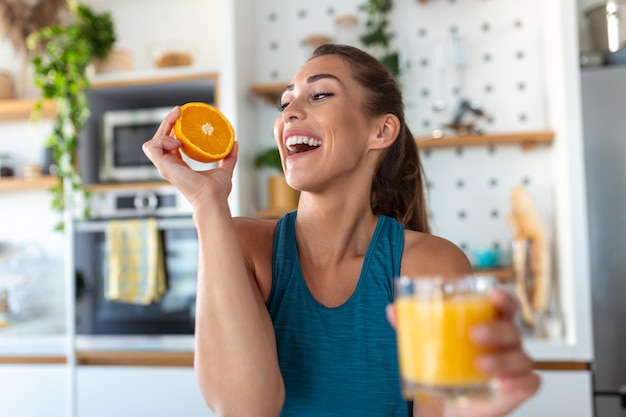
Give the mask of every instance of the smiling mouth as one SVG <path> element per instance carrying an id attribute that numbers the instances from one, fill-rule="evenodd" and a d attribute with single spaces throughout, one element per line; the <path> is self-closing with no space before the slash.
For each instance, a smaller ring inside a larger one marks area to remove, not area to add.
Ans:
<path id="1" fill-rule="evenodd" d="M 316 149 L 320 147 L 323 141 L 303 136 L 290 136 L 286 141 L 286 147 L 290 154 L 301 153 Z"/>

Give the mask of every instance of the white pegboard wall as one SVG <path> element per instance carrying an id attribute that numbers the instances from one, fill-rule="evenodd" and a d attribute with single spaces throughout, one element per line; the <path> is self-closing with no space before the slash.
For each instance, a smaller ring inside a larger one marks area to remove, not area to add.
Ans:
<path id="1" fill-rule="evenodd" d="M 538 0 L 432 0 L 425 5 L 409 0 L 397 0 L 391 15 L 394 41 L 403 59 L 402 81 L 410 126 L 416 135 L 426 134 L 452 120 L 459 100 L 464 98 L 479 101 L 488 116 L 477 121 L 480 128 L 492 132 L 502 132 L 544 129 L 547 124 L 544 81 L 542 73 L 540 20 Z M 325 34 L 334 39 L 337 32 L 335 18 L 343 14 L 355 14 L 360 17 L 359 33 L 363 32 L 365 16 L 358 8 L 365 0 L 346 0 L 336 4 L 331 1 L 320 1 L 312 4 L 303 0 L 284 2 L 277 0 L 268 0 L 257 3 L 259 18 L 257 44 L 257 83 L 288 80 L 309 55 L 311 50 L 303 42 L 310 34 Z M 464 62 L 461 69 L 456 68 L 450 45 L 450 38 L 454 35 L 461 40 Z M 440 100 L 446 104 L 445 111 L 433 110 L 435 102 Z"/>
<path id="2" fill-rule="evenodd" d="M 506 132 L 545 129 L 547 122 L 544 81 L 542 75 L 541 50 L 538 9 L 537 0 L 522 2 L 515 0 L 461 0 L 453 1 L 435 0 L 421 6 L 409 1 L 397 1 L 394 11 L 394 21 L 399 29 L 396 41 L 404 62 L 403 84 L 407 109 L 407 117 L 415 134 L 423 136 L 451 121 L 460 99 L 478 100 L 488 116 L 477 120 L 478 127 L 487 132 Z M 465 58 L 458 60 L 451 44 L 453 36 L 459 40 L 457 51 Z M 437 112 L 435 104 L 442 101 L 446 108 Z"/>
<path id="3" fill-rule="evenodd" d="M 464 98 L 479 101 L 488 116 L 476 120 L 477 126 L 487 133 L 521 132 L 549 129 L 542 60 L 540 0 L 430 0 L 426 5 L 414 0 L 395 0 L 391 18 L 395 44 L 401 55 L 403 70 L 401 79 L 409 125 L 415 135 L 429 135 L 431 131 L 451 121 L 460 100 Z M 471 254 L 475 248 L 498 247 L 507 250 L 510 245 L 511 234 L 505 217 L 510 211 L 510 193 L 515 185 L 526 184 L 537 203 L 545 221 L 551 228 L 553 208 L 551 161 L 552 153 L 550 146 L 542 146 L 526 152 L 516 145 L 452 149 L 433 149 L 422 153 L 422 160 L 430 183 L 429 204 L 434 232 L 453 241 Z M 288 81 L 311 51 L 302 41 L 311 34 L 324 34 L 333 37 L 336 32 L 335 19 L 340 14 L 358 14 L 362 33 L 365 16 L 358 8 L 365 0 L 307 2 L 303 0 L 268 0 L 256 3 L 259 20 L 257 43 L 257 82 Z M 263 108 L 259 127 L 261 148 L 273 144 L 271 130 L 275 113 Z M 450 49 L 450 41 L 452 34 L 462 40 L 464 59 L 462 71 L 455 68 Z M 445 103 L 445 109 L 434 110 L 437 99 Z"/>
<path id="4" fill-rule="evenodd" d="M 433 233 L 448 238 L 460 246 L 471 256 L 476 249 L 498 248 L 506 252 L 510 249 L 512 234 L 506 219 L 511 210 L 511 192 L 516 185 L 524 184 L 536 203 L 548 230 L 552 230 L 553 222 L 551 215 L 554 209 L 551 181 L 551 151 L 549 147 L 543 146 L 524 152 L 517 144 L 494 147 L 474 147 L 435 149 L 421 152 L 422 162 L 427 176 L 430 219 Z"/>
<path id="5" fill-rule="evenodd" d="M 312 2 L 304 0 L 264 0 L 256 3 L 259 17 L 257 44 L 257 54 L 258 82 L 288 81 L 310 54 L 310 49 L 304 42 L 307 37 L 313 34 L 321 34 L 334 38 L 337 30 L 335 23 L 336 17 L 345 14 L 361 14 L 358 9 L 363 0 L 343 0 L 339 2 L 328 0 Z"/>

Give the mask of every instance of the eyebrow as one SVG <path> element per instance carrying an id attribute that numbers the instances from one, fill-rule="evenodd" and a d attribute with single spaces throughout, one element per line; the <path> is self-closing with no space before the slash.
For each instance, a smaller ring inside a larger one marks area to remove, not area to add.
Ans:
<path id="1" fill-rule="evenodd" d="M 340 79 L 336 76 L 332 74 L 326 73 L 322 73 L 320 74 L 316 74 L 311 76 L 307 78 L 307 84 L 311 84 L 322 79 L 329 79 L 327 78 L 333 79 L 342 84 Z M 295 87 L 294 84 L 291 84 L 287 85 L 283 92 L 283 93 L 289 91 L 293 91 Z"/>

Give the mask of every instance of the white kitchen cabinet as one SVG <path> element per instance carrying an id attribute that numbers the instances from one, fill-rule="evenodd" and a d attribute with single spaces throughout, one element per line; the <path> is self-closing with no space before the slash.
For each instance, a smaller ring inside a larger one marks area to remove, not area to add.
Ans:
<path id="1" fill-rule="evenodd" d="M 593 417 L 592 392 L 592 384 L 591 373 L 587 371 L 545 371 L 540 373 L 542 380 L 542 384 L 537 394 L 509 416 L 512 417 L 564 416 L 572 417 Z"/>
<path id="2" fill-rule="evenodd" d="M 0 365 L 0 416 L 31 417 L 62 416 L 66 414 L 66 385 L 67 369 L 65 365 L 27 365 L 18 364 L 14 365 Z"/>
<path id="3" fill-rule="evenodd" d="M 139 416 L 162 417 L 180 416 L 191 417 L 208 417 L 215 416 L 205 403 L 197 385 L 193 368 L 181 367 L 135 367 L 113 366 L 78 366 L 76 375 L 77 417 L 134 417 Z"/>

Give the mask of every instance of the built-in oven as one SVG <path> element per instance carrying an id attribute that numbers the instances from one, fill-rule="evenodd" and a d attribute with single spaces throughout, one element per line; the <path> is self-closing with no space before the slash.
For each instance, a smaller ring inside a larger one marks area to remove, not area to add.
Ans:
<path id="1" fill-rule="evenodd" d="M 181 194 L 172 187 L 166 187 L 156 190 L 120 191 L 104 193 L 94 196 L 95 216 L 75 224 L 74 253 L 77 286 L 76 303 L 77 335 L 158 335 L 193 334 L 194 328 L 198 243 L 196 230 L 191 217 L 191 213 Z M 156 219 L 156 226 L 162 255 L 161 260 L 164 272 L 165 290 L 159 298 L 149 303 L 137 303 L 112 299 L 108 296 L 107 289 L 111 279 L 107 272 L 110 253 L 107 253 L 108 228 L 112 221 L 120 222 L 147 218 Z"/>

